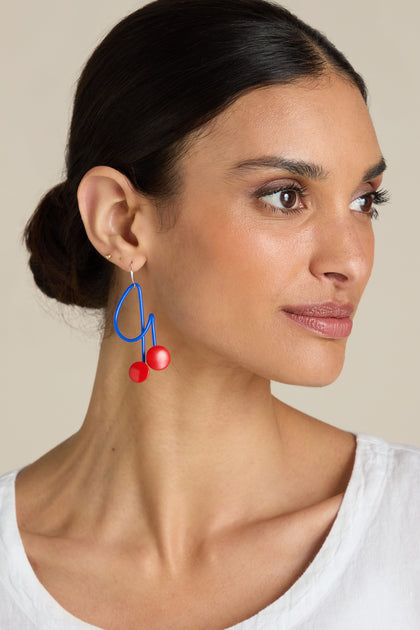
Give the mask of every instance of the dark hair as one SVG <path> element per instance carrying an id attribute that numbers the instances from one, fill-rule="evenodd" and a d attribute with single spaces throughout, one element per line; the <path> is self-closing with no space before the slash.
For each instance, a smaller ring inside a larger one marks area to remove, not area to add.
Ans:
<path id="1" fill-rule="evenodd" d="M 323 35 L 280 6 L 263 0 L 157 0 L 136 11 L 117 24 L 93 52 L 80 77 L 76 93 L 66 156 L 67 180 L 54 188 L 43 197 L 25 229 L 25 243 L 31 254 L 30 264 L 36 283 L 45 294 L 64 303 L 94 308 L 106 307 L 113 267 L 101 257 L 88 240 L 79 214 L 76 195 L 78 186 L 85 173 L 94 166 L 107 165 L 119 170 L 129 178 L 136 189 L 157 199 L 171 199 L 180 187 L 175 166 L 190 133 L 212 119 L 247 90 L 273 84 L 286 84 L 304 77 L 318 77 L 330 69 L 334 70 L 357 86 L 366 101 L 366 89 L 363 80 L 346 59 Z"/>

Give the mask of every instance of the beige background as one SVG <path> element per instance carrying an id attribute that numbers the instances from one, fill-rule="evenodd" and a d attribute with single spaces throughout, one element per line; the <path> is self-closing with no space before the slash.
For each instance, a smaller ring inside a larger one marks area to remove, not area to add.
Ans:
<path id="1" fill-rule="evenodd" d="M 3 1 L 1 12 L 1 75 L 2 79 L 1 126 L 1 297 L 2 303 L 1 340 L 1 373 L 2 417 L 0 427 L 0 472 L 26 464 L 75 431 L 84 417 L 95 369 L 98 342 L 96 318 L 64 309 L 41 297 L 32 284 L 20 238 L 25 222 L 43 192 L 59 181 L 62 172 L 64 148 L 75 81 L 92 48 L 117 20 L 143 4 L 133 0 L 23 0 L 16 4 Z M 344 51 L 369 84 L 371 110 L 389 167 L 385 182 L 394 197 L 375 224 L 377 239 L 376 268 L 360 309 L 348 349 L 346 366 L 339 380 L 328 388 L 310 389 L 273 385 L 276 395 L 326 421 L 349 430 L 377 434 L 389 440 L 420 445 L 420 429 L 418 420 L 420 335 L 419 326 L 420 215 L 417 199 L 420 95 L 419 80 L 420 39 L 418 33 L 420 10 L 419 0 L 401 0 L 397 3 L 381 0 L 291 0 L 284 4 L 310 23 L 323 31 Z"/>

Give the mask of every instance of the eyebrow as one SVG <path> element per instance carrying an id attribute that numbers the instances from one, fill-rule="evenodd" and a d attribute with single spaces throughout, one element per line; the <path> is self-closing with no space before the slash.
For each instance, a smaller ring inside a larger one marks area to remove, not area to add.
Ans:
<path id="1" fill-rule="evenodd" d="M 263 157 L 251 159 L 237 164 L 229 170 L 234 171 L 243 171 L 270 168 L 285 170 L 294 175 L 298 175 L 312 179 L 322 179 L 328 176 L 328 174 L 321 166 L 308 162 L 283 158 L 284 157 L 270 156 L 263 156 Z"/>
<path id="2" fill-rule="evenodd" d="M 385 171 L 387 167 L 386 162 L 383 156 L 382 156 L 378 163 L 372 167 L 368 169 L 365 173 L 362 181 L 365 182 L 369 181 L 370 179 L 374 179 L 380 175 Z"/>
<path id="3" fill-rule="evenodd" d="M 262 156 L 264 157 L 251 159 L 237 164 L 230 169 L 231 172 L 236 171 L 243 171 L 267 168 L 281 169 L 290 173 L 296 175 L 311 179 L 318 180 L 327 178 L 329 174 L 319 165 L 309 162 L 289 159 L 278 156 Z M 382 156 L 378 163 L 368 169 L 364 175 L 362 181 L 366 182 L 378 176 L 384 172 L 386 168 L 386 164 L 385 160 Z"/>

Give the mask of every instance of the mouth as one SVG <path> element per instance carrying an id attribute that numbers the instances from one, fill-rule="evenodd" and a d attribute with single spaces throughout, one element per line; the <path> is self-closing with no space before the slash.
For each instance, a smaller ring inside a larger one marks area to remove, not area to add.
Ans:
<path id="1" fill-rule="evenodd" d="M 324 337 L 332 339 L 346 338 L 350 335 L 353 323 L 351 317 L 354 311 L 354 307 L 351 303 L 343 304 L 328 302 L 326 303 L 317 303 L 304 305 L 284 307 L 282 310 L 287 318 L 303 328 Z"/>

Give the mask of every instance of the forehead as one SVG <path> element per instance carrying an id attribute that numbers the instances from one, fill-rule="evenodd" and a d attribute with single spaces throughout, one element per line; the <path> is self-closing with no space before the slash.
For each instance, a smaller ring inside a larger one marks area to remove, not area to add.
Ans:
<path id="1" fill-rule="evenodd" d="M 358 89 L 345 79 L 331 74 L 316 81 L 301 81 L 288 85 L 276 85 L 253 90 L 245 94 L 212 121 L 193 142 L 188 153 L 187 167 L 222 169 L 230 167 L 243 159 L 266 155 L 278 155 L 319 163 L 330 172 L 338 168 L 343 169 L 359 166 L 361 170 L 377 161 L 381 154 L 372 122 L 366 105 Z"/>

